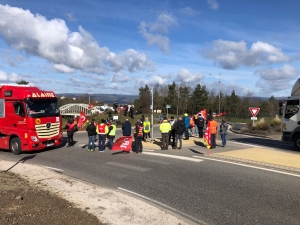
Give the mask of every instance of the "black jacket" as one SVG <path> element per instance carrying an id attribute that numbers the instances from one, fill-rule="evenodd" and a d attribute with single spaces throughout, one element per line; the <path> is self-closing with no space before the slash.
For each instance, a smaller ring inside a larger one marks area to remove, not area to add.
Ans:
<path id="1" fill-rule="evenodd" d="M 204 124 L 205 122 L 203 117 L 198 117 L 198 120 L 197 118 L 196 123 L 197 127 L 204 127 Z"/>
<path id="2" fill-rule="evenodd" d="M 122 126 L 123 136 L 131 136 L 131 123 L 129 121 L 125 121 L 125 122 Z"/>
<path id="3" fill-rule="evenodd" d="M 179 120 L 174 124 L 175 126 L 175 134 L 183 135 L 181 134 L 183 134 L 185 130 L 185 126 L 183 120 Z"/>
<path id="4" fill-rule="evenodd" d="M 89 124 L 86 129 L 86 130 L 88 134 L 88 136 L 96 136 L 97 134 L 96 130 L 96 126 L 95 125 L 91 123 L 92 124 Z"/>

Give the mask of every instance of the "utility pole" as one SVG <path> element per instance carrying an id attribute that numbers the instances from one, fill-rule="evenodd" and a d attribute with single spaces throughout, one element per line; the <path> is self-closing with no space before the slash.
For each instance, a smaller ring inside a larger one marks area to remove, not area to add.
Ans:
<path id="1" fill-rule="evenodd" d="M 155 141 L 154 140 L 153 137 L 153 107 L 154 109 L 153 104 L 153 87 L 151 87 L 151 127 L 152 125 L 151 130 L 151 142 Z"/>

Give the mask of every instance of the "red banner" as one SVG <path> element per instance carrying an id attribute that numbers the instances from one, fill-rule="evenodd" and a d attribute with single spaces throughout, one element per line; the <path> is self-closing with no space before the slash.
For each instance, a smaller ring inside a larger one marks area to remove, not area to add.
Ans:
<path id="1" fill-rule="evenodd" d="M 131 151 L 132 141 L 132 136 L 124 136 L 119 138 L 118 138 L 113 145 L 112 149 L 110 150 L 120 150 L 124 151 L 129 152 Z"/>
<path id="2" fill-rule="evenodd" d="M 210 124 L 209 122 L 205 131 L 204 138 L 204 142 L 207 148 L 210 149 L 211 147 L 211 137 L 209 128 Z"/>

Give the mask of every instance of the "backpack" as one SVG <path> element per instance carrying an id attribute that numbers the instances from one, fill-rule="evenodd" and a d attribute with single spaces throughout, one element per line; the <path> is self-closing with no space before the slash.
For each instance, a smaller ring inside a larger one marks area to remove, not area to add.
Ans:
<path id="1" fill-rule="evenodd" d="M 220 126 L 220 132 L 223 132 L 224 125 L 222 123 Z"/>

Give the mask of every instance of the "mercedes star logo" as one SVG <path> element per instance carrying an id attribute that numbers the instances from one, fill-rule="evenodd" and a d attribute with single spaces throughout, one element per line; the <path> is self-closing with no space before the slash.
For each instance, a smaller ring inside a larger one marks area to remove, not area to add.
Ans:
<path id="1" fill-rule="evenodd" d="M 47 124 L 46 122 L 46 128 L 49 129 L 50 129 L 51 125 L 52 124 L 48 122 Z"/>

